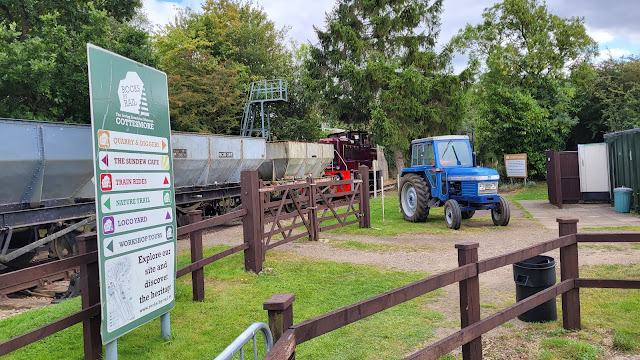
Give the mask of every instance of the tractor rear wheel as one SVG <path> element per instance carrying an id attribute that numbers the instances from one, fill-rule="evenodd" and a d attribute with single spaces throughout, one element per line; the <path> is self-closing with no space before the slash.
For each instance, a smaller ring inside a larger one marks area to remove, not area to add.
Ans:
<path id="1" fill-rule="evenodd" d="M 461 216 L 462 214 L 462 219 L 470 219 L 474 216 L 475 212 L 475 210 L 469 210 L 467 211 L 462 211 Z"/>
<path id="2" fill-rule="evenodd" d="M 428 202 L 430 197 L 430 191 L 424 179 L 420 176 L 416 174 L 406 174 L 400 179 L 401 189 L 399 199 L 399 203 L 402 214 L 405 220 L 412 222 L 425 222 L 429 214 Z"/>
<path id="3" fill-rule="evenodd" d="M 444 206 L 445 220 L 447 227 L 451 229 L 458 230 L 461 225 L 462 214 L 458 202 L 455 200 L 451 199 L 446 201 Z"/>
<path id="4" fill-rule="evenodd" d="M 497 203 L 495 208 L 491 210 L 492 219 L 495 226 L 504 226 L 508 225 L 510 218 L 510 209 L 507 200 L 501 197 L 499 203 Z"/>

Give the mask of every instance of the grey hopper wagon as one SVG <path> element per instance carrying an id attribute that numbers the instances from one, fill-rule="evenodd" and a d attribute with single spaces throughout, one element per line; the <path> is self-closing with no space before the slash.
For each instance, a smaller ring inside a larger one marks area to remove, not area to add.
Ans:
<path id="1" fill-rule="evenodd" d="M 333 146 L 329 144 L 314 143 L 295 141 L 276 141 L 266 143 L 266 161 L 258 168 L 259 174 L 261 179 L 274 181 L 283 180 L 296 180 L 303 179 L 309 176 L 316 178 L 321 176 L 329 163 L 333 160 L 334 154 Z"/>
<path id="2" fill-rule="evenodd" d="M 87 125 L 5 119 L 0 119 L 0 264 L 15 264 L 30 260 L 36 252 L 48 248 L 57 257 L 65 256 L 74 250 L 74 234 L 83 229 L 87 224 L 95 211 L 91 127 Z M 172 138 L 177 208 L 186 211 L 195 208 L 202 208 L 206 215 L 215 215 L 239 204 L 240 186 L 240 172 L 244 169 L 257 169 L 266 157 L 265 139 L 234 136 L 211 135 L 174 132 Z M 65 229 L 70 232 L 61 234 Z"/>

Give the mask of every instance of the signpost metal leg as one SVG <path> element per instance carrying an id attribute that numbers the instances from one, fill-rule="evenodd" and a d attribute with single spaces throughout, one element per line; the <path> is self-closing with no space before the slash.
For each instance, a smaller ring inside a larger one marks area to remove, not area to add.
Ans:
<path id="1" fill-rule="evenodd" d="M 113 340 L 113 341 L 106 344 L 105 347 L 105 360 L 117 360 L 118 357 L 117 352 L 117 340 Z"/>
<path id="2" fill-rule="evenodd" d="M 171 338 L 170 319 L 170 312 L 168 312 L 160 316 L 161 328 L 161 335 L 164 339 L 168 340 Z"/>

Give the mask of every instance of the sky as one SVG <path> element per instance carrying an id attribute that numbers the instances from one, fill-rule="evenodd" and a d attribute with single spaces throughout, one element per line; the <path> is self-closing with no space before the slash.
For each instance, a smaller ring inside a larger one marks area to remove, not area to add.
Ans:
<path id="1" fill-rule="evenodd" d="M 640 2 L 633 0 L 548 0 L 547 5 L 552 13 L 565 18 L 576 16 L 585 17 L 585 24 L 589 35 L 599 43 L 600 51 L 600 59 L 640 54 Z M 280 29 L 285 26 L 289 27 L 289 37 L 299 43 L 308 43 L 315 44 L 317 40 L 313 26 L 324 28 L 325 14 L 331 10 L 336 0 L 254 0 L 254 3 L 262 8 Z M 474 25 L 480 23 L 483 9 L 491 6 L 498 1 L 492 0 L 444 0 L 444 9 L 441 19 L 440 45 L 445 43 L 468 23 Z M 168 23 L 176 13 L 176 7 L 188 7 L 198 10 L 203 0 L 143 0 L 145 10 L 151 22 L 160 25 Z M 453 63 L 455 72 L 459 72 L 466 64 L 466 56 L 457 56 Z"/>

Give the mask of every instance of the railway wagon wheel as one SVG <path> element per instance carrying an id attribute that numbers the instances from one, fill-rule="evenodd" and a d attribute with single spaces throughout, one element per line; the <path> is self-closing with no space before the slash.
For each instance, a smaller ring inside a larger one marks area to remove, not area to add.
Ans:
<path id="1" fill-rule="evenodd" d="M 63 259 L 78 254 L 76 239 L 76 233 L 72 232 L 57 238 L 51 242 L 49 248 L 50 256 L 59 259 Z"/>

